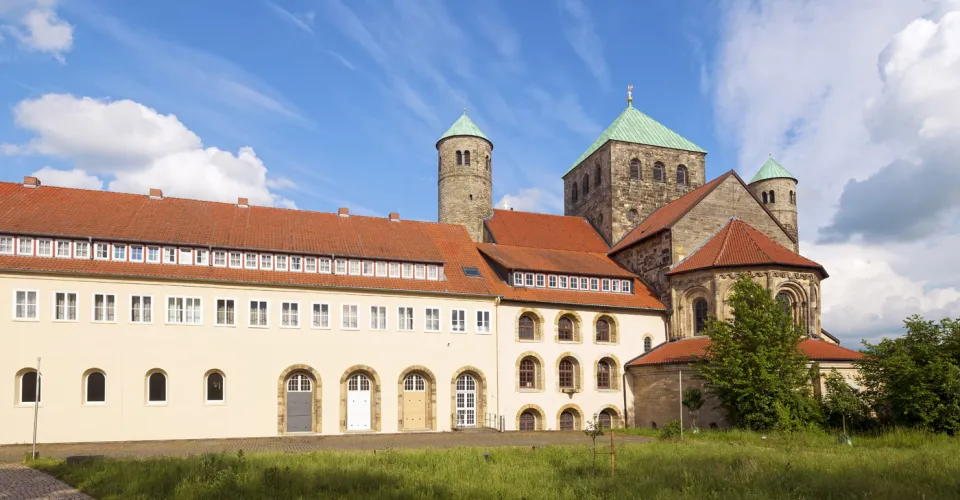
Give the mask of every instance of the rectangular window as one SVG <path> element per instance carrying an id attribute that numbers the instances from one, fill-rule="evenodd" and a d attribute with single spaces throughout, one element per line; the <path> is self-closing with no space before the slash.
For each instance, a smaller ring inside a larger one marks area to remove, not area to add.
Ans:
<path id="1" fill-rule="evenodd" d="M 438 280 L 439 278 L 438 270 L 438 266 L 434 265 L 427 265 L 427 279 L 432 280 Z"/>
<path id="2" fill-rule="evenodd" d="M 15 307 L 14 318 L 22 320 L 38 320 L 38 296 L 36 291 L 17 290 L 15 293 Z"/>
<path id="3" fill-rule="evenodd" d="M 430 332 L 440 332 L 440 308 L 425 308 L 425 331 Z"/>
<path id="4" fill-rule="evenodd" d="M 236 312 L 235 301 L 232 299 L 216 299 L 216 325 L 221 326 L 235 326 L 236 322 Z"/>
<path id="5" fill-rule="evenodd" d="M 524 278 L 524 273 L 514 272 L 513 275 L 513 282 L 514 286 L 523 286 Z"/>
<path id="6" fill-rule="evenodd" d="M 402 266 L 402 279 L 413 279 L 413 264 L 403 263 Z"/>
<path id="7" fill-rule="evenodd" d="M 93 299 L 93 322 L 115 322 L 115 312 L 116 306 L 114 294 L 94 294 Z"/>
<path id="8" fill-rule="evenodd" d="M 621 287 L 622 293 L 631 293 L 631 281 L 627 280 L 622 280 L 621 285 Z"/>
<path id="9" fill-rule="evenodd" d="M 299 256 L 290 256 L 290 270 L 293 272 L 303 272 L 303 258 Z"/>
<path id="10" fill-rule="evenodd" d="M 61 258 L 71 258 L 71 241 L 56 241 L 56 257 Z"/>
<path id="11" fill-rule="evenodd" d="M 532 273 L 526 273 L 525 276 L 525 286 L 532 287 L 535 285 L 534 278 L 534 274 Z"/>
<path id="12" fill-rule="evenodd" d="M 152 247 L 147 247 L 146 258 L 146 262 L 151 263 L 159 263 L 161 259 L 161 250 L 159 247 L 155 247 L 151 246 Z"/>
<path id="13" fill-rule="evenodd" d="M 374 270 L 374 263 L 371 261 L 363 261 L 362 268 L 362 272 L 363 276 L 374 276 L 375 271 Z"/>
<path id="14" fill-rule="evenodd" d="M 258 255 L 254 253 L 246 253 L 245 258 L 244 265 L 245 269 L 258 269 Z"/>
<path id="15" fill-rule="evenodd" d="M 371 330 L 387 330 L 387 310 L 385 306 L 371 306 L 370 310 L 371 314 L 370 326 Z"/>
<path id="16" fill-rule="evenodd" d="M 559 276 L 558 281 L 558 287 L 561 289 L 566 289 L 567 287 L 568 277 L 566 276 Z"/>
<path id="17" fill-rule="evenodd" d="M 193 249 L 187 248 L 179 248 L 179 264 L 184 265 L 193 265 Z"/>
<path id="18" fill-rule="evenodd" d="M 227 252 L 223 251 L 213 251 L 213 265 L 216 267 L 227 267 Z"/>
<path id="19" fill-rule="evenodd" d="M 19 237 L 18 240 L 17 255 L 25 255 L 32 256 L 34 248 L 33 239 L 26 237 Z"/>
<path id="20" fill-rule="evenodd" d="M 545 275 L 541 274 L 537 274 L 536 277 L 536 286 L 541 288 L 546 286 L 545 279 Z"/>
<path id="21" fill-rule="evenodd" d="M 421 280 L 426 278 L 425 271 L 425 264 L 416 264 L 414 268 L 414 278 Z"/>
<path id="22" fill-rule="evenodd" d="M 451 312 L 451 332 L 461 333 L 466 331 L 465 314 L 465 310 L 453 309 Z"/>
<path id="23" fill-rule="evenodd" d="M 195 251 L 195 264 L 202 266 L 209 266 L 209 250 L 199 250 L 199 249 Z"/>
<path id="24" fill-rule="evenodd" d="M 575 290 L 579 289 L 579 280 L 577 277 L 573 276 L 571 278 L 570 276 L 569 288 Z"/>
<path id="25" fill-rule="evenodd" d="M 201 299 L 193 297 L 168 297 L 167 312 L 167 323 L 172 324 L 191 324 L 198 325 L 202 323 L 202 318 Z"/>
<path id="26" fill-rule="evenodd" d="M 599 284 L 599 280 L 596 278 L 591 278 L 590 281 L 590 290 L 593 291 L 598 291 Z"/>
<path id="27" fill-rule="evenodd" d="M 135 245 L 130 245 L 130 261 L 140 262 L 144 262 L 144 250 L 143 246 Z"/>
<path id="28" fill-rule="evenodd" d="M 412 331 L 414 328 L 414 309 L 411 307 L 398 307 L 398 330 L 405 331 Z"/>
<path id="29" fill-rule="evenodd" d="M 77 293 L 61 292 L 56 292 L 54 299 L 54 320 L 59 321 L 77 321 Z"/>
<path id="30" fill-rule="evenodd" d="M 553 275 L 549 275 L 548 278 L 548 287 L 551 288 L 557 288 L 557 276 Z"/>
<path id="31" fill-rule="evenodd" d="M 610 290 L 610 280 L 608 279 L 602 279 L 601 282 L 601 290 L 605 292 L 609 292 Z"/>
<path id="32" fill-rule="evenodd" d="M 15 241 L 13 236 L 0 236 L 0 254 L 5 255 L 10 255 L 14 254 L 14 241 Z"/>
<path id="33" fill-rule="evenodd" d="M 319 258 L 319 272 L 327 274 L 331 273 L 331 259 L 327 258 Z"/>
<path id="34" fill-rule="evenodd" d="M 176 248 L 163 248 L 163 263 L 168 264 L 176 264 Z"/>
<path id="35" fill-rule="evenodd" d="M 242 268 L 243 262 L 243 257 L 241 252 L 230 252 L 229 261 L 229 268 Z"/>
<path id="36" fill-rule="evenodd" d="M 308 273 L 317 273 L 317 261 L 316 257 L 304 257 L 304 271 Z"/>
<path id="37" fill-rule="evenodd" d="M 323 328 L 325 329 L 330 327 L 330 310 L 328 304 L 321 304 L 315 303 L 312 307 L 312 326 L 315 328 Z"/>
<path id="38" fill-rule="evenodd" d="M 131 298 L 131 308 L 130 323 L 152 323 L 152 296 L 132 295 Z"/>
<path id="39" fill-rule="evenodd" d="M 94 258 L 98 260 L 108 260 L 110 256 L 108 243 L 94 243 Z"/>
<path id="40" fill-rule="evenodd" d="M 617 293 L 620 291 L 620 280 L 611 280 L 611 291 Z"/>
<path id="41" fill-rule="evenodd" d="M 582 290 L 586 290 L 590 287 L 588 287 L 588 282 L 589 282 L 588 278 L 580 278 L 580 289 Z"/>
<path id="42" fill-rule="evenodd" d="M 490 333 L 490 311 L 476 311 L 476 333 Z"/>
<path id="43" fill-rule="evenodd" d="M 290 328 L 299 328 L 299 303 L 295 302 L 282 302 L 281 309 L 281 327 Z"/>
<path id="44" fill-rule="evenodd" d="M 275 269 L 278 271 L 288 271 L 288 257 L 285 255 L 277 255 L 275 259 Z"/>
<path id="45" fill-rule="evenodd" d="M 347 275 L 347 263 L 346 259 L 335 259 L 335 274 L 343 275 Z"/>
<path id="46" fill-rule="evenodd" d="M 387 277 L 387 262 L 376 262 L 376 268 L 375 273 L 377 277 Z"/>
<path id="47" fill-rule="evenodd" d="M 355 330 L 359 328 L 358 311 L 358 305 L 348 305 L 344 304 L 342 307 L 342 320 L 341 325 L 342 329 L 351 330 Z"/>
<path id="48" fill-rule="evenodd" d="M 357 276 L 361 275 L 361 262 L 358 260 L 349 260 L 349 274 L 353 276 Z"/>
<path id="49" fill-rule="evenodd" d="M 90 259 L 90 244 L 87 242 L 76 241 L 74 244 L 74 258 L 79 259 Z"/>
<path id="50" fill-rule="evenodd" d="M 254 327 L 268 327 L 268 305 L 267 301 L 255 300 L 251 300 L 249 303 L 250 307 L 249 326 Z"/>
<path id="51" fill-rule="evenodd" d="M 44 257 L 53 257 L 53 241 L 48 239 L 38 239 L 37 242 L 37 255 Z"/>
<path id="52" fill-rule="evenodd" d="M 273 270 L 273 256 L 268 254 L 260 254 L 260 264 L 259 268 L 265 270 Z"/>
<path id="53" fill-rule="evenodd" d="M 400 278 L 400 263 L 392 262 L 389 265 L 389 278 Z"/>
<path id="54" fill-rule="evenodd" d="M 113 244 L 113 249 L 112 260 L 117 261 L 127 261 L 127 246 L 123 244 Z"/>

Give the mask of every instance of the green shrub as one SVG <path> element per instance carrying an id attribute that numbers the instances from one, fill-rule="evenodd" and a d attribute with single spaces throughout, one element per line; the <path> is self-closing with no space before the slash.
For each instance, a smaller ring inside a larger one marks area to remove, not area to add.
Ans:
<path id="1" fill-rule="evenodd" d="M 660 439 L 671 439 L 678 438 L 681 434 L 681 424 L 679 420 L 675 419 L 669 421 L 664 424 L 660 432 Z"/>

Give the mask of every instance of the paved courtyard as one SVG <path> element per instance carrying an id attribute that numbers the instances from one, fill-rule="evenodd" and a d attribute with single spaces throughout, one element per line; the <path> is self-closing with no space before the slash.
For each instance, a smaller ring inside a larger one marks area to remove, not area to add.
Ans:
<path id="1" fill-rule="evenodd" d="M 0 500 L 92 500 L 88 497 L 70 486 L 46 474 L 20 464 L 0 464 Z"/>
<path id="2" fill-rule="evenodd" d="M 135 457 L 172 456 L 211 453 L 234 453 L 242 449 L 245 453 L 266 452 L 295 453 L 328 450 L 373 450 L 395 448 L 429 448 L 570 445 L 587 445 L 591 441 L 581 432 L 459 432 L 283 437 L 227 439 L 156 441 L 48 444 L 37 445 L 41 457 L 65 458 L 70 456 L 101 455 L 108 457 Z M 29 454 L 30 445 L 0 446 L 0 463 L 20 462 Z M 641 443 L 651 439 L 637 436 L 616 435 L 617 443 Z"/>

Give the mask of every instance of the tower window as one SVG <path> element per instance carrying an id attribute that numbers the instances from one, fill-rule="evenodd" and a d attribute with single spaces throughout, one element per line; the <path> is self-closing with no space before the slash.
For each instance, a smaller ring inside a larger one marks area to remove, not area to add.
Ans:
<path id="1" fill-rule="evenodd" d="M 687 169 L 684 165 L 680 165 L 677 167 L 676 178 L 677 185 L 688 185 L 688 174 Z"/>
<path id="2" fill-rule="evenodd" d="M 485 161 L 487 170 L 490 170 L 491 165 L 491 161 L 489 156 L 486 156 L 486 160 Z"/>
<path id="3" fill-rule="evenodd" d="M 456 151 L 456 165 L 458 165 L 458 166 L 463 164 L 463 154 L 460 150 Z"/>
<path id="4" fill-rule="evenodd" d="M 767 204 L 768 202 L 768 194 L 765 190 L 763 193 L 762 191 L 762 200 L 763 204 Z"/>
<path id="5" fill-rule="evenodd" d="M 631 208 L 627 213 L 627 219 L 631 222 L 636 222 L 638 218 L 638 213 L 636 209 Z"/>
<path id="6" fill-rule="evenodd" d="M 665 169 L 664 165 L 660 162 L 656 162 L 653 169 L 653 180 L 656 182 L 665 182 Z"/>
<path id="7" fill-rule="evenodd" d="M 600 167 L 598 162 L 595 168 L 595 178 L 594 182 L 595 182 L 594 186 L 596 187 L 600 187 L 601 183 L 601 172 Z"/>
<path id="8" fill-rule="evenodd" d="M 769 193 L 769 200 L 771 204 L 774 204 L 775 202 L 775 193 L 772 189 Z"/>
<path id="9" fill-rule="evenodd" d="M 470 166 L 470 153 L 469 151 L 465 151 L 463 155 L 463 161 L 465 166 Z"/>
<path id="10" fill-rule="evenodd" d="M 706 299 L 700 298 L 694 302 L 694 330 L 695 334 L 699 334 L 706 329 L 706 324 L 708 312 L 708 305 Z"/>
<path id="11" fill-rule="evenodd" d="M 575 182 L 573 182 L 571 192 L 571 199 L 573 203 L 577 203 L 579 198 L 579 193 L 578 184 Z"/>
<path id="12" fill-rule="evenodd" d="M 469 194 L 469 200 L 472 201 L 473 199 L 473 195 L 471 194 Z"/>
<path id="13" fill-rule="evenodd" d="M 639 159 L 633 159 L 630 163 L 629 172 L 630 178 L 636 180 L 641 179 L 641 165 Z"/>
<path id="14" fill-rule="evenodd" d="M 794 192 L 795 191 L 789 191 L 789 193 L 790 203 L 795 205 L 796 203 L 796 196 Z"/>
<path id="15" fill-rule="evenodd" d="M 585 174 L 583 178 L 582 185 L 583 183 L 583 195 L 586 196 L 589 194 L 590 183 L 590 179 L 588 174 Z"/>

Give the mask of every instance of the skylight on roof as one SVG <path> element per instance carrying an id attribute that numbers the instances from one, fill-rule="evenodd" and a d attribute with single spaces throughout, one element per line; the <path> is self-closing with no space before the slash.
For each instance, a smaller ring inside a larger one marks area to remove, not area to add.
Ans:
<path id="1" fill-rule="evenodd" d="M 462 269 L 466 277 L 482 277 L 481 273 L 477 267 L 471 267 L 464 266 Z"/>

